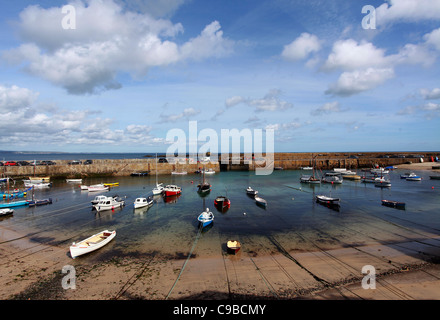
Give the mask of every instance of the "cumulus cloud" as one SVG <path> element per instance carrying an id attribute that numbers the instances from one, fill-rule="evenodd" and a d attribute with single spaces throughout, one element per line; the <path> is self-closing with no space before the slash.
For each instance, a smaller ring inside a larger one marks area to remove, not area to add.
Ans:
<path id="1" fill-rule="evenodd" d="M 440 99 L 440 88 L 435 88 L 431 90 L 427 89 L 421 89 L 420 92 L 423 98 L 423 99 L 428 100 Z"/>
<path id="2" fill-rule="evenodd" d="M 167 113 L 163 113 L 160 115 L 161 121 L 159 122 L 176 122 L 183 119 L 190 119 L 190 117 L 194 116 L 200 113 L 200 110 L 196 110 L 193 108 L 185 108 L 182 113 L 177 114 L 171 113 L 165 114 Z"/>
<path id="3" fill-rule="evenodd" d="M 234 41 L 224 38 L 219 21 L 214 21 L 207 25 L 197 37 L 190 39 L 180 45 L 173 39 L 183 33 L 183 25 L 164 19 L 157 19 L 146 13 L 138 13 L 125 10 L 112 0 L 104 1 L 92 0 L 85 2 L 78 0 L 72 3 L 76 14 L 76 29 L 63 29 L 61 23 L 64 17 L 61 7 L 43 8 L 36 6 L 29 6 L 21 12 L 18 24 L 18 33 L 25 42 L 17 48 L 5 52 L 3 56 L 10 62 L 21 64 L 27 72 L 47 80 L 66 89 L 71 94 L 95 93 L 101 90 L 116 89 L 121 86 L 117 81 L 117 74 L 128 73 L 137 77 L 145 75 L 151 67 L 165 66 L 182 61 L 224 56 L 232 52 Z"/>
<path id="4" fill-rule="evenodd" d="M 337 82 L 330 85 L 328 90 L 324 93 L 340 96 L 349 96 L 365 91 L 375 88 L 380 85 L 384 83 L 385 81 L 394 77 L 394 73 L 393 69 L 389 68 L 368 68 L 365 70 L 356 70 L 352 72 L 346 72 L 342 73 Z"/>
<path id="5" fill-rule="evenodd" d="M 257 112 L 268 111 L 279 111 L 288 109 L 293 107 L 293 104 L 286 101 L 280 99 L 282 92 L 277 89 L 271 89 L 263 98 L 257 99 L 253 99 L 245 98 L 241 96 L 234 96 L 227 99 L 225 103 L 226 107 L 229 108 L 239 104 L 243 103 L 248 106 L 255 108 Z"/>
<path id="6" fill-rule="evenodd" d="M 304 59 L 312 53 L 317 52 L 321 49 L 321 45 L 319 40 L 317 36 L 307 33 L 302 33 L 299 37 L 289 44 L 285 46 L 282 52 L 281 56 L 287 60 L 290 60 L 294 61 Z"/>
<path id="7" fill-rule="evenodd" d="M 434 30 L 430 33 L 425 35 L 424 38 L 427 44 L 431 45 L 440 51 L 440 28 Z"/>
<path id="8" fill-rule="evenodd" d="M 56 144 L 66 145 L 73 144 L 101 145 L 105 144 L 120 145 L 135 144 L 150 145 L 158 143 L 158 138 L 151 135 L 152 127 L 144 125 L 131 124 L 122 129 L 114 129 L 115 123 L 114 119 L 95 117 L 99 113 L 88 110 L 64 110 L 54 106 L 47 108 L 41 108 L 41 103 L 37 102 L 38 93 L 30 90 L 13 85 L 14 86 L 0 86 L 0 108 L 2 115 L 2 124 L 0 128 L 0 143 L 8 146 L 15 145 L 24 145 L 31 146 L 42 141 L 47 145 Z"/>
<path id="9" fill-rule="evenodd" d="M 376 12 L 377 24 L 382 25 L 396 21 L 409 21 L 414 22 L 424 20 L 440 20 L 440 0 L 386 0 L 387 3 L 385 3 L 376 8 Z"/>

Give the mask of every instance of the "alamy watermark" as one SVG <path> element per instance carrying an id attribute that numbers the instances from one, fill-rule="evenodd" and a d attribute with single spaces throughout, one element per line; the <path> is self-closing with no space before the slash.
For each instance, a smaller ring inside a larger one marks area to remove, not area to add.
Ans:
<path id="1" fill-rule="evenodd" d="M 364 265 L 362 269 L 362 274 L 367 274 L 363 277 L 362 282 L 362 288 L 365 289 L 376 289 L 376 271 L 374 266 L 370 265 Z"/>
<path id="2" fill-rule="evenodd" d="M 364 17 L 363 18 L 361 24 L 363 29 L 367 30 L 368 29 L 376 29 L 376 11 L 374 6 L 370 5 L 364 5 L 361 12 L 364 14 L 368 14 Z"/>
<path id="3" fill-rule="evenodd" d="M 203 159 L 208 152 L 210 153 L 210 162 L 217 163 L 220 154 L 220 163 L 225 164 L 241 164 L 241 153 L 243 153 L 243 164 L 255 164 L 255 169 L 256 175 L 269 175 L 273 172 L 274 166 L 274 129 L 265 129 L 265 141 L 263 141 L 263 130 L 259 129 L 249 130 L 251 129 L 221 129 L 220 134 L 220 143 L 218 133 L 214 129 L 208 128 L 203 129 L 198 132 L 197 121 L 189 121 L 188 137 L 184 130 L 176 128 L 171 129 L 167 132 L 166 139 L 170 144 L 167 150 L 167 158 L 172 158 L 177 156 L 177 158 L 186 158 L 187 153 L 191 159 L 199 158 Z M 263 142 L 264 142 L 265 155 L 263 157 Z M 243 146 L 241 143 L 243 138 Z"/>
<path id="4" fill-rule="evenodd" d="M 65 15 L 61 21 L 61 25 L 63 29 L 67 30 L 72 29 L 76 29 L 76 10 L 74 6 L 72 5 L 64 5 L 61 10 L 62 14 L 64 14 Z"/>

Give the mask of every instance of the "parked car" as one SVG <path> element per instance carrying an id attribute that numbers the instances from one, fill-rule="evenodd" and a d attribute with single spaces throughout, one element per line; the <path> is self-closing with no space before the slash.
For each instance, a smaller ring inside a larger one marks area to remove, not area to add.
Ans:
<path id="1" fill-rule="evenodd" d="M 17 166 L 18 164 L 14 161 L 8 161 L 4 163 L 4 166 Z"/>
<path id="2" fill-rule="evenodd" d="M 168 163 L 167 159 L 165 158 L 159 158 L 158 162 L 161 163 Z"/>
<path id="3" fill-rule="evenodd" d="M 83 164 L 85 165 L 92 164 L 93 164 L 93 161 L 91 160 L 86 160 L 86 162 L 85 160 Z"/>
<path id="4" fill-rule="evenodd" d="M 70 165 L 79 165 L 83 163 L 79 160 L 73 160 L 67 163 Z"/>
<path id="5" fill-rule="evenodd" d="M 56 162 L 49 160 L 44 160 L 40 162 L 40 165 L 55 165 L 56 163 Z"/>
<path id="6" fill-rule="evenodd" d="M 17 161 L 17 165 L 22 166 L 28 166 L 31 164 L 27 161 Z"/>

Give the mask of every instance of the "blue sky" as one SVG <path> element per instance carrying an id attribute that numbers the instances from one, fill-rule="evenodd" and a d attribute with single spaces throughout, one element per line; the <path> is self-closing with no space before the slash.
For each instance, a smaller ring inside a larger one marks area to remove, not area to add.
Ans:
<path id="1" fill-rule="evenodd" d="M 0 126 L 0 149 L 9 150 L 92 152 L 164 152 L 169 145 L 165 137 L 171 129 L 178 128 L 188 132 L 189 121 L 197 121 L 198 129 L 214 129 L 220 137 L 220 129 L 273 129 L 275 133 L 275 151 L 284 152 L 373 151 L 412 151 L 439 150 L 440 86 L 440 0 L 391 0 L 383 1 L 315 0 L 307 1 L 267 0 L 214 1 L 192 0 L 114 0 L 32 1 L 22 0 L 0 3 L 0 110 L 3 122 Z M 362 20 L 371 13 L 361 13 L 366 4 L 375 8 L 375 29 L 363 29 Z M 61 27 L 68 14 L 61 11 L 66 4 L 74 8 L 74 30 Z"/>

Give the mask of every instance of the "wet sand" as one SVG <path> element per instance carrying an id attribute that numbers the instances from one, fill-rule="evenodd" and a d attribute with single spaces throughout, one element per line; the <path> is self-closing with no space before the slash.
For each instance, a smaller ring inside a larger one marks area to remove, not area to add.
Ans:
<path id="1" fill-rule="evenodd" d="M 440 236 L 433 235 L 427 238 L 389 244 L 373 244 L 320 251 L 298 252 L 259 252 L 247 251 L 245 246 L 235 255 L 226 254 L 219 245 L 219 251 L 207 254 L 203 248 L 195 247 L 193 254 L 188 260 L 186 256 L 171 256 L 158 252 L 152 252 L 114 257 L 109 250 L 80 259 L 71 259 L 67 247 L 57 247 L 38 244 L 2 226 L 0 230 L 0 299 L 45 300 L 102 300 L 119 299 L 123 300 L 142 299 L 150 300 L 217 299 L 368 299 L 377 300 L 440 299 Z M 376 272 L 376 289 L 366 289 L 362 288 L 362 268 L 366 265 L 373 265 Z M 73 265 L 76 272 L 76 289 L 62 289 L 62 278 L 67 275 L 61 272 L 64 265 Z"/>
<path id="2" fill-rule="evenodd" d="M 438 162 L 422 162 L 424 163 L 419 163 L 403 164 L 397 165 L 395 166 L 399 169 L 410 170 L 430 170 L 434 172 L 438 172 L 440 175 L 440 170 L 436 169 L 432 169 L 433 166 L 440 166 L 440 163 Z"/>

